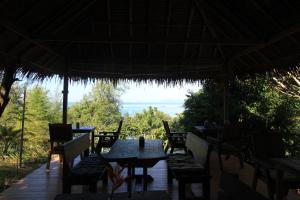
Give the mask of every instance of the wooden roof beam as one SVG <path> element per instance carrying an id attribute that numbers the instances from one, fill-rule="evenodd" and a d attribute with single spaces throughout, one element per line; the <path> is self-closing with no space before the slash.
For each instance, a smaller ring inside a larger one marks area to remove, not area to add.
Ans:
<path id="1" fill-rule="evenodd" d="M 201 41 L 204 37 L 206 30 L 207 26 L 206 28 L 206 25 L 203 24 L 200 37 L 201 39 Z M 203 45 L 199 44 L 198 58 L 199 57 L 200 57 L 202 53 L 202 49 Z"/>
<path id="2" fill-rule="evenodd" d="M 63 7 L 57 11 L 57 13 L 48 18 L 46 19 L 48 20 L 44 20 L 37 26 L 36 26 L 32 32 L 35 33 L 39 33 L 44 31 L 50 27 L 54 25 L 53 24 L 57 23 L 57 21 L 62 20 L 63 16 L 68 15 L 74 8 L 72 10 L 72 6 L 73 8 L 75 3 L 76 6 L 78 3 L 77 1 L 67 1 L 64 7 Z"/>
<path id="3" fill-rule="evenodd" d="M 192 44 L 212 45 L 227 46 L 253 46 L 262 45 L 266 43 L 263 41 L 259 41 L 239 39 L 222 39 L 216 38 L 211 40 L 199 38 L 196 39 L 192 38 L 181 39 L 167 38 L 151 38 L 151 36 L 147 37 L 136 37 L 132 38 L 128 37 L 120 37 L 116 38 L 110 37 L 87 37 L 89 36 L 78 38 L 74 38 L 70 37 L 62 38 L 48 37 L 40 38 L 36 37 L 35 40 L 40 42 L 47 43 L 55 42 L 56 43 L 60 42 L 63 43 L 67 42 L 70 43 L 88 43 L 95 44 L 99 43 L 99 44 L 103 43 L 110 44 L 108 43 L 115 44 L 130 44 L 128 43 L 137 44 L 145 44 L 149 43 L 158 44 L 185 44 L 183 43 Z"/>
<path id="4" fill-rule="evenodd" d="M 217 36 L 216 32 L 211 23 L 206 14 L 206 11 L 202 8 L 204 7 L 200 6 L 198 0 L 192 0 L 194 3 L 198 11 L 202 17 L 208 29 L 213 37 L 213 38 L 217 38 Z M 217 49 L 218 48 L 220 53 L 222 57 L 223 58 L 225 59 L 226 58 L 225 54 L 223 50 L 220 46 L 221 45 L 217 45 Z"/>
<path id="5" fill-rule="evenodd" d="M 107 2 L 107 17 L 108 21 L 111 21 L 111 11 L 110 0 L 105 1 Z M 113 48 L 111 43 L 109 43 L 110 53 L 112 58 L 114 58 L 114 53 Z M 111 24 L 108 24 L 108 36 L 111 37 L 112 35 L 112 31 Z"/>
<path id="6" fill-rule="evenodd" d="M 267 18 L 278 28 L 276 29 L 282 30 L 283 26 L 282 28 L 282 24 L 281 26 L 278 21 L 275 20 L 273 16 L 272 16 L 260 5 L 254 0 L 252 2 L 253 4 L 256 8 L 258 10 Z M 288 36 L 289 38 L 290 39 L 298 45 L 299 45 L 299 41 L 290 35 Z"/>
<path id="7" fill-rule="evenodd" d="M 171 20 L 172 3 L 172 0 L 169 0 L 168 3 L 167 16 L 165 26 L 165 37 L 168 37 L 170 24 Z M 167 55 L 168 44 L 165 44 L 164 53 L 165 58 Z"/>
<path id="8" fill-rule="evenodd" d="M 236 59 L 244 55 L 254 52 L 259 51 L 259 50 L 267 47 L 277 42 L 290 35 L 295 33 L 300 32 L 300 23 L 299 23 L 297 24 L 296 24 L 270 37 L 270 38 L 267 42 L 263 44 L 250 47 L 249 47 L 233 56 L 229 59 L 229 62 L 231 62 Z"/>
<path id="9" fill-rule="evenodd" d="M 190 35 L 191 25 L 194 13 L 194 8 L 195 8 L 193 4 L 191 2 L 190 13 L 189 11 L 189 16 L 187 24 L 186 33 L 185 38 L 188 39 Z M 187 57 L 186 56 L 187 49 L 187 45 L 185 42 L 184 47 L 183 54 L 183 58 Z"/>
<path id="10" fill-rule="evenodd" d="M 43 49 L 56 56 L 60 57 L 62 56 L 50 48 L 39 42 L 34 39 L 33 39 L 26 34 L 25 31 L 24 31 L 20 29 L 16 26 L 8 21 L 7 21 L 2 18 L 1 20 L 0 18 L 0 25 L 2 26 L 8 30 L 14 33 L 28 41 L 34 44 L 40 48 Z"/>
<path id="11" fill-rule="evenodd" d="M 148 25 L 146 28 L 146 34 L 149 38 L 150 34 L 149 32 L 150 28 L 150 23 L 151 3 L 150 5 L 151 0 L 146 0 L 146 9 L 147 7 L 146 14 L 146 21 Z M 147 43 L 147 60 L 149 60 L 151 56 L 151 44 L 149 43 Z"/>
<path id="12" fill-rule="evenodd" d="M 71 23 L 77 18 L 84 12 L 88 9 L 97 2 L 95 1 L 97 0 L 90 0 L 86 5 L 82 6 L 79 10 L 75 12 L 62 23 L 60 23 L 60 25 L 56 27 L 53 31 L 54 34 L 58 32 L 64 28 L 69 24 Z"/>
<path id="13" fill-rule="evenodd" d="M 132 1 L 134 0 L 129 0 L 129 34 L 131 39 L 133 36 L 133 24 L 132 26 L 133 18 L 133 3 Z M 132 55 L 132 44 L 129 44 L 129 56 L 131 59 Z"/>
<path id="14" fill-rule="evenodd" d="M 251 35 L 251 37 L 256 38 L 257 38 L 257 31 L 255 31 L 247 25 L 248 24 L 240 19 L 240 18 L 234 11 L 234 14 L 231 10 L 227 12 L 225 10 L 225 15 L 223 9 L 223 13 L 219 11 L 218 11 L 210 5 L 209 4 L 207 1 L 201 0 L 200 1 L 202 6 L 206 8 L 212 15 L 223 21 L 226 25 L 231 27 L 232 29 L 233 30 L 243 37 L 245 37 L 245 34 L 246 33 Z M 242 30 L 238 29 L 232 20 L 235 20 L 237 24 L 238 22 L 238 27 L 242 28 Z M 228 16 L 228 13 L 232 13 L 233 15 Z M 228 33 L 226 33 L 223 31 L 222 31 L 223 33 L 228 35 Z M 249 37 L 249 35 L 246 36 L 247 37 Z M 225 8 L 226 9 L 227 5 Z"/>

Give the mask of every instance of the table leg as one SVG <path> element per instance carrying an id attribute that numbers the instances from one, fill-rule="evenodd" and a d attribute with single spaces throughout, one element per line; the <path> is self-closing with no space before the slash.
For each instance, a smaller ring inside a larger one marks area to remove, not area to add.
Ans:
<path id="1" fill-rule="evenodd" d="M 145 167 L 143 167 L 143 191 L 147 191 L 147 181 L 148 183 L 147 176 L 147 168 Z"/>
<path id="2" fill-rule="evenodd" d="M 276 171 L 277 175 L 276 186 L 276 200 L 283 200 L 283 171 L 278 169 Z"/>
<path id="3" fill-rule="evenodd" d="M 92 135 L 91 144 L 91 152 L 94 153 L 94 131 L 92 131 Z"/>
<path id="4" fill-rule="evenodd" d="M 132 186 L 132 167 L 129 163 L 128 165 L 128 178 L 129 176 L 128 181 L 128 185 L 127 189 L 128 193 L 128 197 L 131 198 Z"/>

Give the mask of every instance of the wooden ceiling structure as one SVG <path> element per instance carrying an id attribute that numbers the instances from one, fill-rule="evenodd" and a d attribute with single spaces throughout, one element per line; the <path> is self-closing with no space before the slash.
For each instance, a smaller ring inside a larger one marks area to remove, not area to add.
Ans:
<path id="1" fill-rule="evenodd" d="M 115 80 L 123 79 L 141 81 L 149 80 L 162 82 L 191 81 L 209 78 L 220 78 L 230 76 L 264 72 L 276 68 L 285 70 L 297 65 L 300 60 L 300 1 L 292 0 L 273 1 L 269 0 L 148 0 L 57 0 L 0 0 L 0 70 L 4 70 L 10 67 L 30 77 L 41 78 L 67 74 L 73 80 L 100 78 Z"/>

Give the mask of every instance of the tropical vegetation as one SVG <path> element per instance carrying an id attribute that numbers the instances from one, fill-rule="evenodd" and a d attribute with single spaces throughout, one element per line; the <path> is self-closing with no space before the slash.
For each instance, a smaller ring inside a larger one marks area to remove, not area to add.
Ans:
<path id="1" fill-rule="evenodd" d="M 150 139 L 157 138 L 167 140 L 162 124 L 162 120 L 167 120 L 171 125 L 171 129 L 179 131 L 192 131 L 193 125 L 202 124 L 206 121 L 215 122 L 219 124 L 223 124 L 223 83 L 218 83 L 211 81 L 204 81 L 202 89 L 196 92 L 189 92 L 184 103 L 184 112 L 174 118 L 152 106 L 132 116 L 128 114 L 122 115 L 120 110 L 122 104 L 120 98 L 126 88 L 121 85 L 116 86 L 111 83 L 100 81 L 95 83 L 91 92 L 84 96 L 82 100 L 69 107 L 68 114 L 68 122 L 73 124 L 77 123 L 97 126 L 97 131 L 104 130 L 111 131 L 116 129 L 120 120 L 124 120 L 120 138 L 137 138 L 142 135 Z M 229 82 L 228 94 L 229 104 L 229 122 L 235 122 L 241 120 L 247 121 L 250 129 L 271 129 L 278 130 L 284 133 L 284 138 L 287 148 L 287 152 L 292 155 L 299 155 L 299 147 L 295 146 L 299 143 L 300 124 L 299 70 L 285 75 L 274 73 L 249 77 L 236 78 Z M 34 163 L 41 163 L 45 161 L 48 148 L 48 123 L 61 123 L 62 111 L 61 93 L 49 97 L 49 91 L 38 85 L 26 87 L 26 85 L 16 84 L 11 88 L 10 101 L 0 121 L 0 158 L 3 162 L 0 167 L 0 191 L 7 182 L 7 177 L 16 176 L 5 172 L 4 168 L 7 168 L 7 163 L 11 163 L 12 168 L 16 168 L 20 171 L 18 166 L 22 129 L 22 116 L 25 90 L 27 91 L 24 127 L 24 136 L 23 159 L 26 166 L 30 166 Z"/>

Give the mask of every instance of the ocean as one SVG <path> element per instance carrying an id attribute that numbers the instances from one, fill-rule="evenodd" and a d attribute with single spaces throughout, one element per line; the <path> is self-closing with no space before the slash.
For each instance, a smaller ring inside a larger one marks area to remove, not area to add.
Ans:
<path id="1" fill-rule="evenodd" d="M 134 114 L 143 112 L 144 109 L 146 109 L 151 106 L 152 107 L 156 107 L 158 110 L 163 112 L 173 117 L 178 113 L 180 113 L 184 111 L 183 102 L 149 102 L 145 103 L 127 102 L 123 102 L 121 105 L 121 112 L 123 116 L 127 113 L 131 116 L 136 115 Z M 69 107 L 75 104 L 77 102 L 69 102 L 68 105 Z"/>
<path id="2" fill-rule="evenodd" d="M 121 112 L 123 116 L 126 112 L 127 113 L 131 116 L 132 116 L 137 113 L 141 113 L 144 109 L 146 109 L 151 106 L 152 107 L 156 107 L 158 110 L 163 112 L 173 117 L 178 113 L 180 113 L 184 111 L 183 103 L 164 103 L 161 102 L 157 103 L 150 102 L 148 103 L 123 103 L 121 107 Z"/>

